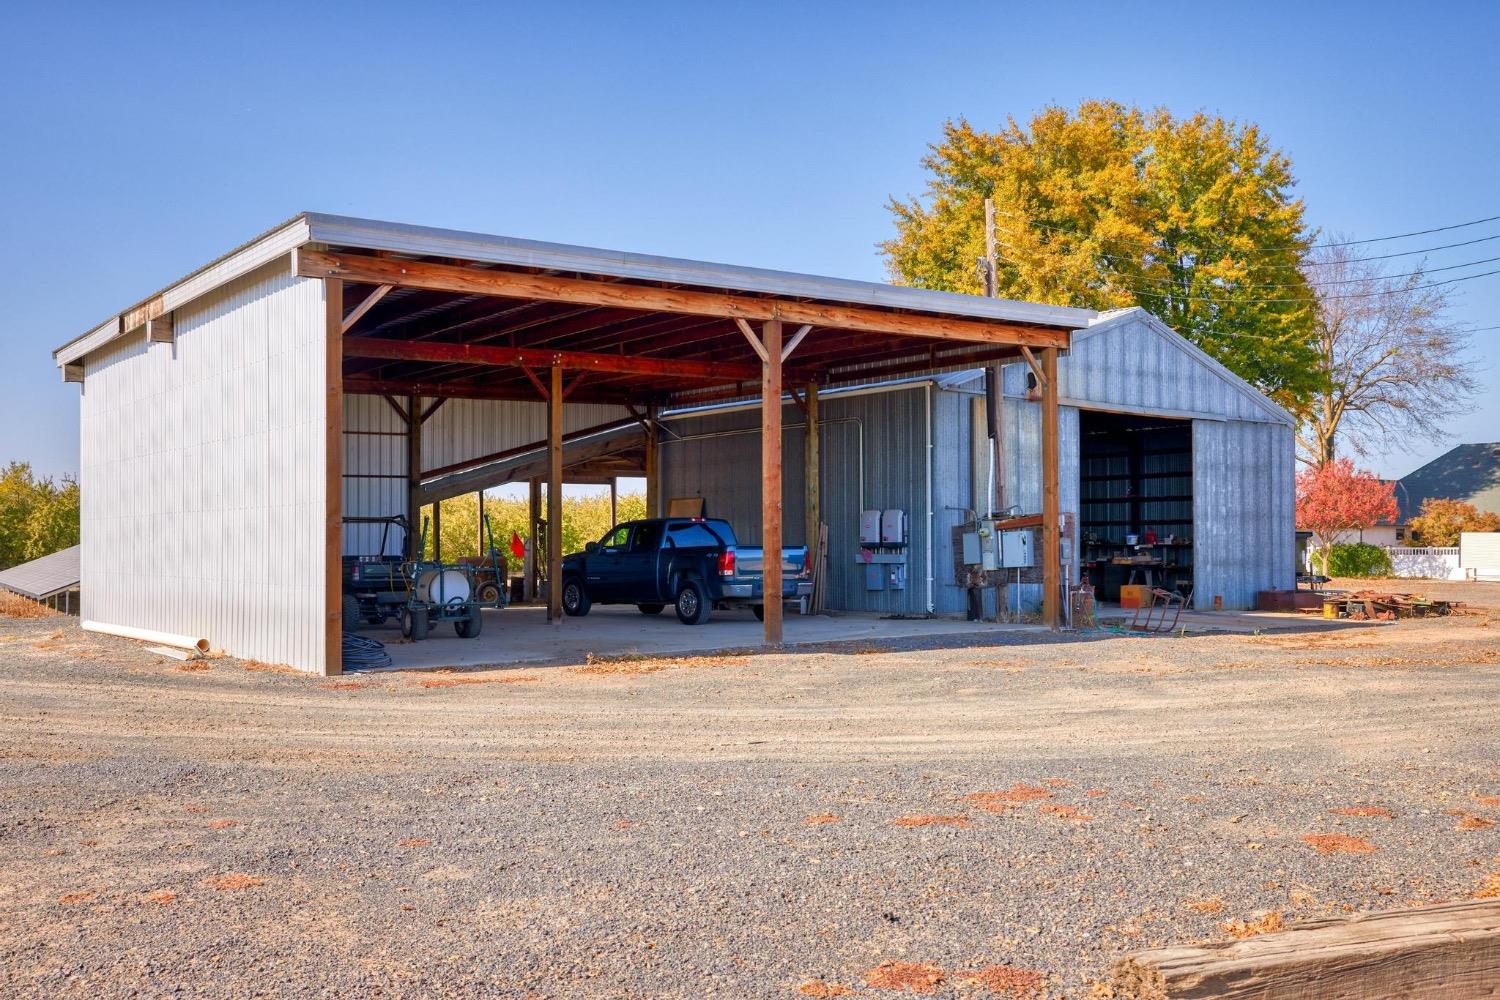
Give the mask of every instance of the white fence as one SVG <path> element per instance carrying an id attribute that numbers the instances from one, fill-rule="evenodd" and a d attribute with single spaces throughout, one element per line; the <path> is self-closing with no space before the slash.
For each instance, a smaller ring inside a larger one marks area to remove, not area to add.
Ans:
<path id="1" fill-rule="evenodd" d="M 1388 546 L 1384 548 L 1391 561 L 1394 576 L 1446 580 L 1463 580 L 1465 576 L 1461 563 L 1461 550 L 1457 547 L 1426 547 Z"/>

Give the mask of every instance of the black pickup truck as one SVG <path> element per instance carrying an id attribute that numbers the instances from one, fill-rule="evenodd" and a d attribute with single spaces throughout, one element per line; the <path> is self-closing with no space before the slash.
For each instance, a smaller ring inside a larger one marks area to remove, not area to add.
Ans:
<path id="1" fill-rule="evenodd" d="M 561 601 L 564 612 L 574 617 L 587 614 L 592 604 L 635 604 L 643 614 L 657 615 L 670 603 L 683 624 L 696 625 L 707 621 L 712 609 L 749 605 L 759 618 L 764 616 L 763 549 L 738 546 L 731 524 L 719 518 L 659 518 L 617 524 L 601 541 L 588 543 L 584 552 L 569 555 L 563 560 Z M 783 600 L 811 593 L 807 547 L 783 548 Z"/>

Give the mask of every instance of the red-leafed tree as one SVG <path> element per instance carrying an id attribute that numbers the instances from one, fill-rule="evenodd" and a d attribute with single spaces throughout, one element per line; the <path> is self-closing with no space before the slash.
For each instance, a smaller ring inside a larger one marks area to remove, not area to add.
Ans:
<path id="1" fill-rule="evenodd" d="M 1327 573 L 1333 545 L 1345 534 L 1373 526 L 1383 520 L 1393 520 L 1398 514 L 1394 482 L 1384 482 L 1369 471 L 1356 469 L 1350 459 L 1341 458 L 1308 468 L 1297 476 L 1296 524 L 1299 529 L 1312 532 L 1323 559 L 1323 573 Z"/>

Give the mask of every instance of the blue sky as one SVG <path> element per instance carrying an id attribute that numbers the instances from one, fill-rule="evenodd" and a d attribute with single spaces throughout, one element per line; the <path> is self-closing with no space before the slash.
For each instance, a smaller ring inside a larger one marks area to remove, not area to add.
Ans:
<path id="1" fill-rule="evenodd" d="M 52 348 L 245 239 L 304 209 L 878 280 L 885 274 L 874 244 L 891 233 L 886 198 L 921 192 L 920 158 L 946 117 L 966 116 L 980 126 L 1095 97 L 1255 120 L 1293 160 L 1311 224 L 1362 239 L 1500 214 L 1500 70 L 1494 57 L 1500 6 L 1456 3 L 1415 16 L 1410 4 L 1259 3 L 1224 12 L 1209 4 L 946 4 L 936 14 L 919 4 L 410 5 L 362 4 L 155 5 L 11 4 L 0 19 L 0 291 L 3 295 L 0 460 L 25 459 L 47 474 L 72 473 L 77 463 L 77 386 L 63 386 L 48 354 Z M 1477 334 L 1473 361 L 1486 388 L 1478 409 L 1451 426 L 1452 440 L 1500 439 L 1500 330 Z M 1456 315 L 1476 327 L 1500 324 L 1500 276 L 1455 286 Z M 1447 446 L 1427 443 L 1371 462 L 1384 475 L 1402 474 Z M 1484 245 L 1432 256 L 1432 267 L 1495 255 Z"/>

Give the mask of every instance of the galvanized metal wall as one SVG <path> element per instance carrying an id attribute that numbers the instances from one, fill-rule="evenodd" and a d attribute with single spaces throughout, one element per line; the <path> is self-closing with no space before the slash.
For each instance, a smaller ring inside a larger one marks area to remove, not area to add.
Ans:
<path id="1" fill-rule="evenodd" d="M 322 282 L 292 277 L 283 258 L 175 311 L 175 344 L 147 344 L 140 334 L 114 343 L 86 359 L 81 408 L 82 563 L 83 617 L 97 621 L 202 637 L 229 653 L 321 673 L 324 666 L 325 378 Z"/>
<path id="2" fill-rule="evenodd" d="M 1020 514 L 1034 514 L 1042 511 L 1041 408 L 1039 403 L 1007 397 L 1002 406 L 1002 433 L 1004 437 L 1005 475 L 1005 499 L 1007 507 Z M 1079 409 L 1072 406 L 1059 406 L 1059 511 L 1076 519 L 1080 507 L 1079 452 Z M 1012 584 L 1006 595 L 1010 608 L 1031 611 L 1040 609 L 1043 593 L 1041 584 L 1024 583 L 1019 585 Z M 1078 580 L 1080 554 L 1075 543 L 1069 543 L 1066 562 L 1069 566 L 1068 581 Z"/>
<path id="3" fill-rule="evenodd" d="M 527 402 L 451 399 L 424 424 L 422 445 L 423 471 L 451 465 L 523 445 L 544 441 L 548 433 L 548 407 L 543 401 Z M 618 406 L 586 403 L 565 403 L 563 416 L 565 433 L 629 418 L 628 410 Z"/>
<path id="4" fill-rule="evenodd" d="M 407 494 L 407 439 L 405 422 L 383 396 L 346 394 L 344 398 L 344 433 L 343 500 L 345 517 L 380 517 L 406 514 Z M 403 538 L 399 531 L 382 532 L 381 526 L 345 525 L 343 533 L 343 555 L 377 555 L 384 537 L 386 555 L 402 554 Z"/>
<path id="5" fill-rule="evenodd" d="M 944 510 L 945 506 L 968 507 L 969 476 L 967 397 L 934 389 L 932 505 L 928 505 L 927 386 L 910 384 L 894 390 L 841 397 L 829 395 L 820 401 L 820 447 L 823 518 L 829 526 L 828 608 L 839 610 L 910 614 L 926 613 L 928 596 L 928 552 L 932 552 L 933 602 L 939 611 L 963 611 L 964 593 L 954 585 L 948 527 L 962 513 Z M 710 515 L 729 518 L 746 544 L 761 544 L 759 410 L 745 410 L 672 420 L 661 450 L 663 496 L 704 496 Z M 905 509 L 910 521 L 910 546 L 905 590 L 866 590 L 864 565 L 857 563 L 861 509 Z M 800 412 L 789 404 L 783 410 L 783 506 L 785 544 L 805 544 L 805 476 L 802 461 L 805 429 Z"/>
<path id="6" fill-rule="evenodd" d="M 1293 428 L 1275 424 L 1254 422 L 1197 420 L 1193 422 L 1194 596 L 1197 608 L 1212 608 L 1217 595 L 1228 610 L 1253 608 L 1256 593 L 1268 589 L 1292 589 L 1295 585 L 1295 448 Z"/>

